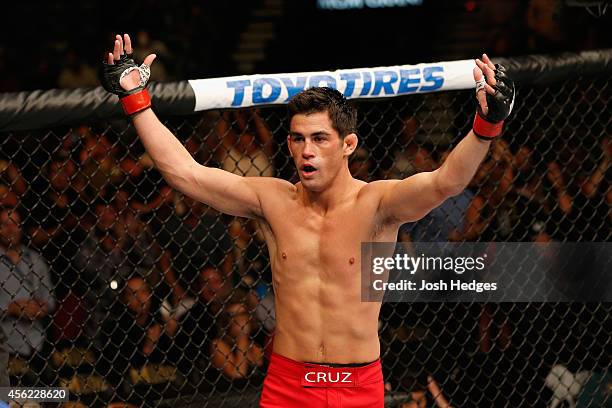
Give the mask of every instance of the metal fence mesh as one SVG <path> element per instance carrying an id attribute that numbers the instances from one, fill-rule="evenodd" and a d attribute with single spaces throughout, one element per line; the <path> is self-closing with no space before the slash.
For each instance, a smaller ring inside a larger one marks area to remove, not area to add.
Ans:
<path id="1" fill-rule="evenodd" d="M 274 323 L 270 267 L 266 248 L 254 222 L 222 215 L 170 189 L 154 168 L 128 121 L 117 121 L 1 135 L 0 196 L 3 207 L 0 236 L 3 253 L 0 269 L 2 324 L 11 358 L 9 368 L 12 384 L 69 387 L 72 399 L 86 406 L 102 406 L 118 400 L 140 406 L 254 406 L 263 379 Z M 389 407 L 426 397 L 427 375 L 434 377 L 453 406 L 511 407 L 546 406 L 555 396 L 546 383 L 550 372 L 568 387 L 579 384 L 578 407 L 602 407 L 609 403 L 611 334 L 610 304 L 516 304 L 436 303 L 432 304 L 383 304 L 380 320 L 383 368 L 389 391 Z M 609 78 L 597 77 L 519 88 L 516 107 L 503 138 L 497 141 L 468 189 L 416 223 L 401 227 L 399 241 L 610 241 L 610 224 L 611 88 Z M 470 128 L 476 106 L 469 91 L 458 91 L 359 102 L 361 145 L 349 163 L 354 176 L 362 179 L 399 178 L 438 167 L 449 150 Z M 284 106 L 240 111 L 211 111 L 187 117 L 163 118 L 166 123 L 199 162 L 249 176 L 266 175 L 298 181 L 285 144 L 287 126 Z M 20 241 L 22 252 L 5 251 Z"/>

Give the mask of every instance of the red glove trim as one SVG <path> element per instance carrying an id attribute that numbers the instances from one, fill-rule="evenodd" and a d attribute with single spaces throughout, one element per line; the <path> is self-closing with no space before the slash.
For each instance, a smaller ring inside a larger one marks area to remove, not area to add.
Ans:
<path id="1" fill-rule="evenodd" d="M 487 121 L 481 117 L 479 113 L 476 113 L 473 125 L 473 130 L 476 136 L 483 140 L 491 140 L 501 134 L 503 129 L 503 121 L 496 123 L 492 123 Z"/>
<path id="2" fill-rule="evenodd" d="M 132 115 L 148 108 L 151 107 L 151 99 L 148 90 L 144 89 L 137 92 L 126 96 L 120 99 L 124 112 L 128 115 Z"/>

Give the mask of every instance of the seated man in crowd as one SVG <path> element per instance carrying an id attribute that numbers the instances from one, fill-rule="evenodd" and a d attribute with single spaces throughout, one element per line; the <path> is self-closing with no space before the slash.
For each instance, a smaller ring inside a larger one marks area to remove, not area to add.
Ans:
<path id="1" fill-rule="evenodd" d="M 192 286 L 192 294 L 196 298 L 181 303 L 185 308 L 177 307 L 166 324 L 166 333 L 172 337 L 178 360 L 177 364 L 182 373 L 188 376 L 197 376 L 205 373 L 210 366 L 210 345 L 212 340 L 218 336 L 215 320 L 232 291 L 231 283 L 223 279 L 220 271 L 210 265 L 202 270 Z"/>
<path id="2" fill-rule="evenodd" d="M 12 356 L 12 375 L 22 376 L 32 370 L 38 373 L 31 381 L 38 381 L 46 363 L 44 358 L 40 355 L 45 337 L 45 328 L 42 321 L 54 308 L 55 301 L 51 291 L 51 281 L 47 264 L 41 255 L 21 243 L 22 237 L 21 217 L 17 210 L 10 208 L 1 208 L 0 213 L 0 298 L 0 308 L 2 312 L 1 326 L 7 338 L 5 347 Z"/>
<path id="3" fill-rule="evenodd" d="M 145 279 L 139 276 L 132 276 L 126 281 L 120 296 L 120 302 L 116 302 L 112 307 L 110 315 L 105 321 L 100 334 L 106 341 L 98 367 L 99 373 L 111 383 L 120 396 L 129 396 L 132 387 L 140 384 L 151 385 L 173 380 L 176 374 L 174 368 L 167 365 L 167 360 L 172 358 L 168 354 L 171 344 L 171 340 L 165 333 L 162 320 L 158 313 L 152 309 L 152 291 Z"/>
<path id="4" fill-rule="evenodd" d="M 167 206 L 161 207 L 152 221 L 151 226 L 154 232 L 156 241 L 160 248 L 161 255 L 159 262 L 166 284 L 171 288 L 173 304 L 177 306 L 182 298 L 186 296 L 187 289 L 191 283 L 198 279 L 198 273 L 207 265 L 213 265 L 219 268 L 225 279 L 230 279 L 234 262 L 232 255 L 233 243 L 226 226 L 218 216 L 217 212 L 209 207 L 188 197 L 172 191 L 171 194 L 173 207 Z"/>
<path id="5" fill-rule="evenodd" d="M 74 259 L 74 265 L 78 270 L 80 279 L 71 286 L 78 291 L 78 295 L 84 297 L 84 306 L 89 319 L 86 323 L 85 334 L 89 339 L 94 339 L 99 326 L 106 318 L 108 310 L 117 297 L 109 285 L 112 280 L 127 279 L 132 273 L 133 269 L 125 259 L 125 252 L 123 248 L 125 237 L 125 227 L 113 206 L 100 201 L 94 205 L 96 223 L 81 246 Z"/>
<path id="6" fill-rule="evenodd" d="M 240 303 L 232 303 L 217 317 L 218 329 L 220 336 L 213 341 L 211 347 L 213 365 L 218 369 L 222 371 L 225 376 L 235 380 L 247 377 L 254 368 L 263 366 L 263 352 L 260 346 L 254 343 L 252 339 L 253 329 L 253 317 L 244 304 Z"/>

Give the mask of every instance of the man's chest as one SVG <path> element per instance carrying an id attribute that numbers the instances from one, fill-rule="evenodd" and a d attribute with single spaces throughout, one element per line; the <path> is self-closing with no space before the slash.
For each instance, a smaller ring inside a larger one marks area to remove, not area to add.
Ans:
<path id="1" fill-rule="evenodd" d="M 365 205 L 348 205 L 343 208 L 324 214 L 317 213 L 309 209 L 296 206 L 280 213 L 278 217 L 273 217 L 268 221 L 269 228 L 266 238 L 271 249 L 271 255 L 283 263 L 305 263 L 313 266 L 325 266 L 333 268 L 338 268 L 351 265 L 358 266 L 362 242 L 378 240 L 380 234 L 384 234 L 385 229 L 379 226 L 376 216 L 376 207 Z"/>

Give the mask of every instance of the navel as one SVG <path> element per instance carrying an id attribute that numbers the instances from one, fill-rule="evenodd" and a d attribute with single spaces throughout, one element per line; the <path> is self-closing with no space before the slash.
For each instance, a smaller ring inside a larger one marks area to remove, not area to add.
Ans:
<path id="1" fill-rule="evenodd" d="M 351 264 L 351 265 L 355 263 L 355 258 L 353 257 L 352 256 L 349 260 L 349 264 Z"/>
<path id="2" fill-rule="evenodd" d="M 285 252 L 282 252 L 282 255 L 281 255 L 284 260 L 285 258 L 286 260 L 287 256 Z"/>

